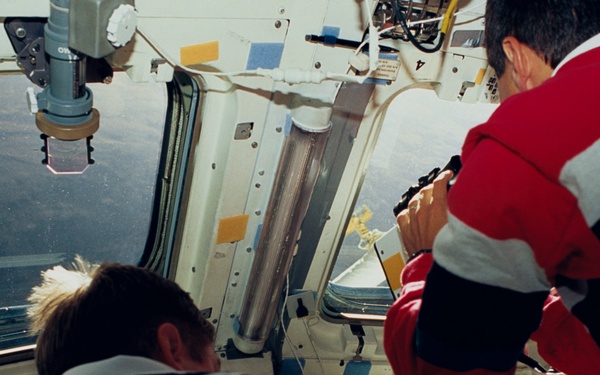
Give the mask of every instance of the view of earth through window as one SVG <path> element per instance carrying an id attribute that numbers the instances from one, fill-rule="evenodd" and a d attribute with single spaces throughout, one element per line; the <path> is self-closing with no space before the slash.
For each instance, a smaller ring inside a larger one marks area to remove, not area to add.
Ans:
<path id="1" fill-rule="evenodd" d="M 462 143 L 469 129 L 485 121 L 497 106 L 489 104 L 471 104 L 446 101 L 438 98 L 433 90 L 421 89 L 412 89 L 399 95 L 390 105 L 353 213 L 360 218 L 368 230 L 348 230 L 330 280 L 334 283 L 351 287 L 372 287 L 386 285 L 385 277 L 373 248 L 373 243 L 379 236 L 392 228 L 396 223 L 392 209 L 398 202 L 402 194 L 422 176 L 428 174 L 434 167 L 443 167 L 452 155 L 459 154 Z"/>
<path id="2" fill-rule="evenodd" d="M 55 175 L 41 163 L 45 156 L 41 149 L 43 142 L 35 123 L 35 116 L 29 113 L 26 97 L 27 87 L 34 87 L 23 75 L 0 75 L 3 89 L 0 93 L 0 212 L 0 310 L 7 311 L 12 307 L 24 305 L 32 287 L 40 282 L 39 272 L 58 264 L 70 264 L 77 253 L 91 262 L 116 261 L 135 264 L 139 261 L 145 246 L 149 228 L 166 111 L 166 88 L 164 83 L 133 83 L 125 73 L 118 72 L 110 85 L 88 84 L 94 95 L 94 107 L 100 111 L 100 128 L 91 140 L 93 164 L 81 175 Z M 35 86 L 36 93 L 42 89 Z"/>

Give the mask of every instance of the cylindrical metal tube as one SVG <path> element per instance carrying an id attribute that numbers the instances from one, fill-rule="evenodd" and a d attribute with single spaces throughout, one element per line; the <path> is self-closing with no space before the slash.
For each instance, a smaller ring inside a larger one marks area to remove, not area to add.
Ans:
<path id="1" fill-rule="evenodd" d="M 52 0 L 49 20 L 45 27 L 45 47 L 46 51 L 50 57 L 51 80 L 52 86 L 51 90 L 53 97 L 59 100 L 69 101 L 83 97 L 85 94 L 85 56 L 80 56 L 69 48 L 69 0 Z"/>
<path id="2" fill-rule="evenodd" d="M 85 55 L 79 54 L 69 48 L 68 40 L 69 36 L 69 6 L 70 0 L 50 0 L 50 16 L 48 22 L 44 28 L 44 36 L 45 52 L 49 55 L 50 83 L 38 97 L 40 109 L 44 110 L 44 115 L 50 122 L 67 126 L 77 126 L 92 120 L 92 106 L 93 99 L 91 91 L 86 88 Z"/>
<path id="3" fill-rule="evenodd" d="M 294 123 L 284 145 L 266 215 L 260 235 L 259 240 L 239 318 L 238 336 L 234 338 L 235 346 L 241 351 L 249 354 L 258 352 L 262 349 L 270 331 L 273 327 L 275 316 L 288 271 L 290 267 L 299 233 L 319 171 L 322 158 L 329 133 L 329 118 L 324 126 L 314 127 L 312 132 L 301 129 Z"/>
<path id="4" fill-rule="evenodd" d="M 85 55 L 77 53 L 69 48 L 69 11 L 70 0 L 50 0 L 50 16 L 44 28 L 44 49 L 49 58 L 48 64 L 50 69 L 49 84 L 37 97 L 39 110 L 36 116 L 36 124 L 39 130 L 49 136 L 66 141 L 71 141 L 86 138 L 95 133 L 99 126 L 99 112 L 93 108 L 93 96 L 91 90 L 86 87 Z"/>

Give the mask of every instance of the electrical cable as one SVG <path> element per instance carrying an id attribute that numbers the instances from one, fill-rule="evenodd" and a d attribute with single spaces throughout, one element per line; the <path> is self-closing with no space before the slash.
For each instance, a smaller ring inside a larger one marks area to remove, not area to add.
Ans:
<path id="1" fill-rule="evenodd" d="M 320 70 L 284 69 L 279 68 L 271 69 L 265 69 L 259 68 L 255 70 L 249 70 L 233 72 L 211 72 L 203 70 L 192 69 L 180 63 L 166 52 L 163 48 L 145 32 L 137 26 L 137 33 L 145 39 L 151 47 L 155 49 L 169 64 L 191 74 L 204 75 L 208 75 L 220 77 L 247 76 L 258 76 L 267 77 L 279 82 L 285 82 L 289 84 L 308 83 L 320 83 L 327 80 L 342 82 L 346 82 L 363 83 L 367 77 L 363 76 L 355 76 L 346 74 L 318 71 Z"/>
<path id="2" fill-rule="evenodd" d="M 425 53 L 434 53 L 441 49 L 445 39 L 446 34 L 449 29 L 457 4 L 458 0 L 451 0 L 450 3 L 442 20 L 442 25 L 440 29 L 440 34 L 438 43 L 432 48 L 428 48 L 422 45 L 422 43 L 417 40 L 410 30 L 405 17 L 400 7 L 398 0 L 392 0 L 392 6 L 393 6 L 396 19 L 402 27 L 408 39 L 416 48 Z M 415 25 L 416 23 L 411 24 Z"/>
<path id="3" fill-rule="evenodd" d="M 407 25 L 406 20 L 402 11 L 399 5 L 399 0 L 393 0 L 392 3 L 396 20 L 401 26 L 405 34 L 408 39 L 416 48 L 422 52 L 427 53 L 433 53 L 438 51 L 441 47 L 444 41 L 445 37 L 445 33 L 440 32 L 439 43 L 432 48 L 428 48 L 422 45 L 415 37 L 410 30 L 409 26 Z"/>
<path id="4" fill-rule="evenodd" d="M 450 28 L 451 22 L 457 7 L 458 0 L 451 0 L 451 1 L 446 12 L 444 16 L 444 20 L 442 22 L 440 33 L 446 34 Z"/>
<path id="5" fill-rule="evenodd" d="M 260 69 L 235 72 L 222 73 L 197 70 L 189 68 L 181 64 L 169 55 L 165 50 L 160 48 L 157 42 L 153 40 L 150 36 L 137 26 L 137 32 L 170 64 L 192 74 L 220 76 L 225 77 L 240 76 L 244 75 L 249 76 L 259 76 L 268 77 L 279 82 L 285 82 L 289 84 L 308 83 L 321 83 L 322 81 L 329 80 L 341 82 L 352 82 L 362 84 L 368 77 L 371 73 L 377 69 L 379 53 L 379 36 L 373 43 L 369 43 L 369 71 L 364 76 L 352 76 L 354 75 L 317 71 L 307 71 L 299 69 Z M 377 29 L 374 25 L 369 0 L 364 0 L 369 26 L 370 35 L 379 35 Z M 360 51 L 366 43 L 362 42 L 357 51 Z"/>
<path id="6" fill-rule="evenodd" d="M 304 369 L 298 356 L 294 348 L 293 344 L 288 336 L 287 331 L 284 324 L 284 312 L 286 307 L 287 301 L 289 294 L 289 272 L 286 276 L 286 292 L 280 317 L 280 323 L 282 330 L 284 334 L 284 337 L 288 344 L 295 358 L 300 369 L 302 374 L 304 374 Z"/>
<path id="7" fill-rule="evenodd" d="M 283 322 L 284 316 L 284 312 L 286 307 L 289 294 L 289 272 L 286 278 L 286 295 L 285 295 L 281 314 L 280 319 L 280 324 L 284 333 L 284 337 L 290 347 L 293 354 L 303 374 L 305 369 L 302 365 L 298 355 L 297 354 L 294 349 L 294 346 L 291 340 L 288 336 L 287 331 Z M 320 357 L 317 350 L 308 326 L 305 317 L 301 318 L 301 319 L 304 324 L 307 333 L 312 347 L 315 354 L 321 370 L 322 375 L 325 375 L 325 371 Z"/>
<path id="8" fill-rule="evenodd" d="M 325 375 L 325 372 L 322 361 L 319 355 L 314 342 L 310 333 L 310 329 L 306 321 L 306 320 L 305 316 L 302 320 L 304 324 L 306 330 L 309 337 L 309 340 L 319 363 L 322 375 Z"/>
<path id="9" fill-rule="evenodd" d="M 521 352 L 519 356 L 519 357 L 518 361 L 528 366 L 534 370 L 539 373 L 548 373 L 548 370 L 547 370 L 538 362 L 532 358 L 526 355 L 525 353 Z"/>
<path id="10" fill-rule="evenodd" d="M 416 21 L 407 21 L 408 28 L 417 25 L 442 21 L 444 18 L 444 16 L 440 17 Z M 454 14 L 455 17 L 472 11 L 475 9 L 485 5 L 487 2 L 483 1 L 469 8 L 459 11 Z M 382 35 L 395 30 L 402 27 L 401 25 L 395 25 L 387 28 L 383 29 L 379 32 L 379 36 L 382 37 Z M 468 23 L 474 21 L 482 16 L 477 17 L 463 22 L 461 23 Z"/>
<path id="11" fill-rule="evenodd" d="M 382 34 L 397 28 L 396 26 L 379 31 L 374 25 L 369 0 L 364 1 L 367 11 L 369 27 L 369 36 L 356 49 L 354 53 L 358 55 L 368 42 L 369 46 L 369 71 L 364 75 L 360 76 L 338 73 L 296 69 L 266 69 L 246 70 L 234 72 L 212 72 L 204 70 L 192 69 L 180 63 L 168 53 L 147 33 L 138 26 L 135 31 L 171 65 L 191 74 L 204 75 L 210 75 L 218 77 L 251 76 L 258 76 L 267 77 L 279 82 L 285 82 L 289 84 L 308 83 L 320 83 L 327 80 L 342 82 L 350 82 L 362 84 L 377 67 L 380 48 L 378 42 Z M 393 0 L 394 11 L 397 18 L 409 39 L 415 47 L 424 52 L 429 53 L 438 51 L 442 45 L 456 8 L 457 0 L 452 0 L 443 18 L 411 22 L 406 20 L 399 7 L 398 0 Z M 410 32 L 409 27 L 419 24 L 438 21 L 443 20 L 438 45 L 430 49 L 423 46 Z M 486 3 L 482 2 L 466 10 L 456 13 L 460 14 L 472 10 Z M 376 39 L 371 36 L 375 35 Z"/>
<path id="12" fill-rule="evenodd" d="M 253 75 L 257 75 L 257 70 L 249 70 L 233 72 L 212 72 L 200 70 L 192 69 L 180 63 L 166 52 L 164 49 L 159 46 L 160 45 L 138 26 L 137 25 L 136 31 L 141 37 L 147 41 L 149 45 L 157 51 L 168 63 L 174 67 L 177 67 L 187 72 L 192 74 L 205 75 L 210 75 L 224 77 L 228 77 L 246 75 L 252 76 Z"/>
<path id="13" fill-rule="evenodd" d="M 377 70 L 378 66 L 379 54 L 379 36 L 377 38 L 369 42 L 369 70 L 365 76 L 368 77 L 373 71 Z M 378 29 L 374 26 L 373 17 L 373 13 L 371 9 L 370 2 L 372 0 L 365 0 L 364 3 L 367 11 L 367 15 L 369 27 L 369 35 L 378 35 Z"/>

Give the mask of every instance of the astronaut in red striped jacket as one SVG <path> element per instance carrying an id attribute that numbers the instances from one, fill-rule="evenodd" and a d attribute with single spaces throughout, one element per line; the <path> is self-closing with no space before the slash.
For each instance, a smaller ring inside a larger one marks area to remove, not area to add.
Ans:
<path id="1" fill-rule="evenodd" d="M 396 374 L 513 374 L 518 357 L 534 330 L 542 353 L 554 352 L 559 362 L 557 367 L 570 375 L 599 373 L 600 353 L 600 106 L 597 89 L 600 83 L 600 2 L 596 0 L 487 0 L 485 38 L 488 60 L 497 73 L 502 103 L 487 122 L 471 130 L 466 138 L 461 155 L 463 167 L 446 200 L 447 175 L 415 198 L 397 218 L 408 255 L 417 254 L 404 270 L 402 295 L 389 311 L 384 328 L 384 347 Z M 547 303 L 549 292 L 554 287 L 561 298 Z M 421 254 L 421 250 L 431 248 L 434 252 Z M 564 353 L 557 349 L 565 345 Z"/>

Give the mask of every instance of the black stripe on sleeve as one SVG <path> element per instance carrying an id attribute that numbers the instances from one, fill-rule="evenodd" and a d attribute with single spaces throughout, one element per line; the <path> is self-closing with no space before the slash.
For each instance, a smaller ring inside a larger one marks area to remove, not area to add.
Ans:
<path id="1" fill-rule="evenodd" d="M 556 283 L 563 300 L 572 300 L 572 295 L 580 296 L 581 300 L 570 307 L 572 314 L 576 316 L 587 328 L 590 334 L 600 348 L 600 279 L 578 280 L 574 280 L 561 275 L 556 276 Z"/>
<path id="2" fill-rule="evenodd" d="M 549 291 L 522 293 L 498 287 L 478 283 L 461 278 L 449 272 L 434 262 L 428 275 L 419 317 L 416 337 L 417 353 L 421 358 L 434 365 L 456 371 L 466 371 L 474 369 L 485 369 L 495 371 L 506 371 L 512 368 L 530 335 L 540 324 L 543 304 Z"/>
<path id="3" fill-rule="evenodd" d="M 600 240 L 600 220 L 596 222 L 597 223 L 593 225 L 591 229 L 597 238 Z"/>

